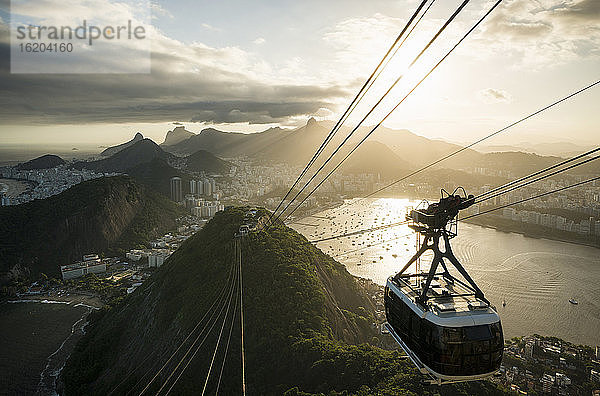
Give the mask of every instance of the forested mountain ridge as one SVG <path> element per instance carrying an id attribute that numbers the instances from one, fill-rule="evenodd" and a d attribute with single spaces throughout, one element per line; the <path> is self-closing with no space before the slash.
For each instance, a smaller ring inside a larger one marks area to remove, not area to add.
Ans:
<path id="1" fill-rule="evenodd" d="M 373 307 L 364 290 L 343 266 L 307 242 L 304 237 L 283 225 L 276 225 L 267 231 L 244 237 L 242 244 L 242 260 L 246 373 L 246 385 L 249 395 L 305 394 L 310 393 L 343 394 L 501 394 L 491 383 L 484 382 L 439 388 L 421 385 L 421 376 L 395 351 L 385 351 L 369 344 L 378 331 L 373 325 Z M 149 394 L 155 393 L 168 378 L 183 352 L 177 353 L 177 349 L 203 317 L 227 281 L 234 259 L 234 234 L 242 223 L 246 209 L 232 208 L 217 214 L 204 228 L 187 240 L 151 278 L 114 308 L 95 313 L 63 372 L 66 394 L 125 394 L 129 389 L 139 393 L 173 352 L 176 357 L 148 388 Z M 202 345 L 173 389 L 174 394 L 198 394 L 202 389 L 216 340 L 216 333 Z M 235 326 L 221 382 L 220 394 L 240 394 L 241 379 L 239 326 Z"/>
<path id="2" fill-rule="evenodd" d="M 59 194 L 42 200 L 36 200 L 20 205 L 0 207 L 0 270 L 5 278 L 11 278 L 11 271 L 16 276 L 20 274 L 26 277 L 44 272 L 49 276 L 60 277 L 59 266 L 69 264 L 76 260 L 81 260 L 82 255 L 92 253 L 122 252 L 139 244 L 148 242 L 150 238 L 159 236 L 175 227 L 175 218 L 182 212 L 174 203 L 154 192 L 140 185 L 127 176 L 99 178 L 78 184 Z"/>

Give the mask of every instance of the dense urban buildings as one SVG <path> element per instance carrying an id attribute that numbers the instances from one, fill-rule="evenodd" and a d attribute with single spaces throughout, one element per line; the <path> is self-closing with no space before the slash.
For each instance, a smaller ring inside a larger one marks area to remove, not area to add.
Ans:
<path id="1" fill-rule="evenodd" d="M 35 199 L 43 199 L 58 194 L 71 187 L 81 182 L 106 176 L 113 176 L 117 173 L 106 173 L 96 172 L 84 169 L 80 170 L 73 169 L 67 164 L 48 169 L 20 170 L 16 167 L 0 167 L 0 206 L 15 205 L 28 202 Z"/>

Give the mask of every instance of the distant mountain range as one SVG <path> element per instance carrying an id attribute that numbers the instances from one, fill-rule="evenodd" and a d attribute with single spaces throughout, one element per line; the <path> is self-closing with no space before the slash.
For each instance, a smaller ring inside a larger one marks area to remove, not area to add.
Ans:
<path id="1" fill-rule="evenodd" d="M 81 161 L 72 165 L 78 169 L 87 169 L 99 172 L 111 172 L 126 173 L 142 183 L 165 195 L 170 196 L 170 187 L 169 182 L 170 178 L 177 176 L 182 178 L 184 182 L 184 194 L 189 186 L 187 182 L 193 178 L 189 173 L 198 173 L 203 172 L 208 175 L 217 174 L 227 175 L 233 165 L 219 158 L 205 150 L 199 150 L 188 156 L 182 158 L 165 151 L 152 140 L 145 138 L 126 147 L 107 158 L 95 161 Z M 174 168 L 175 163 L 180 169 Z"/>
<path id="2" fill-rule="evenodd" d="M 133 139 L 125 143 L 115 146 L 110 147 L 101 152 L 101 155 L 105 157 L 109 157 L 127 148 L 144 139 L 143 135 L 139 132 L 137 132 Z"/>
<path id="3" fill-rule="evenodd" d="M 175 226 L 174 219 L 181 214 L 181 209 L 168 199 L 142 186 L 127 176 L 119 176 L 91 180 L 76 185 L 58 195 L 42 200 L 36 200 L 20 205 L 0 207 L 0 284 L 12 279 L 34 277 L 42 272 L 52 277 L 60 278 L 59 265 L 65 265 L 81 259 L 83 254 L 117 252 L 122 254 L 124 250 L 132 248 L 162 234 Z"/>
<path id="4" fill-rule="evenodd" d="M 174 145 L 163 147 L 170 152 L 179 155 L 188 155 L 200 150 L 206 150 L 220 157 L 229 158 L 245 155 L 252 156 L 290 133 L 289 131 L 278 128 L 272 128 L 262 132 L 249 134 L 230 132 L 223 132 L 212 128 L 202 130 L 199 134 L 192 136 L 185 140 L 181 141 Z"/>
<path id="5" fill-rule="evenodd" d="M 18 165 L 17 164 L 17 169 L 22 170 L 28 170 L 47 169 L 62 165 L 66 162 L 60 157 L 56 155 L 47 154 Z"/>
<path id="6" fill-rule="evenodd" d="M 149 162 L 156 158 L 162 159 L 167 162 L 171 162 L 176 159 L 173 155 L 164 151 L 155 143 L 149 139 L 142 139 L 134 142 L 138 135 L 136 135 L 136 138 L 124 144 L 116 147 L 120 147 L 125 146 L 107 158 L 95 161 L 82 161 L 73 165 L 77 168 L 84 168 L 100 172 L 124 172 L 138 165 Z"/>
<path id="7" fill-rule="evenodd" d="M 77 168 L 83 168 L 103 172 L 126 172 L 131 169 L 140 165 L 148 163 L 158 159 L 168 164 L 183 163 L 187 171 L 194 172 L 204 172 L 208 174 L 223 173 L 228 173 L 232 164 L 217 157 L 207 150 L 201 149 L 197 150 L 192 154 L 182 158 L 165 151 L 153 141 L 151 139 L 145 138 L 134 143 L 126 147 L 107 158 L 94 161 L 80 161 L 73 165 Z"/>
<path id="8" fill-rule="evenodd" d="M 112 172 L 127 173 L 164 194 L 169 194 L 168 181 L 172 176 L 183 177 L 186 186 L 191 177 L 188 173 L 199 173 L 227 175 L 233 164 L 218 157 L 227 158 L 245 156 L 260 162 L 285 163 L 299 166 L 308 162 L 334 125 L 331 121 L 317 121 L 312 117 L 304 126 L 291 130 L 271 128 L 259 133 L 245 133 L 225 132 L 209 128 L 195 135 L 180 125 L 167 133 L 164 143 L 160 146 L 138 133 L 128 142 L 106 149 L 104 153 L 113 152 L 111 156 L 95 161 L 81 161 L 74 164 L 75 168 L 81 169 L 85 168 L 99 172 Z M 381 127 L 340 166 L 339 172 L 380 174 L 384 179 L 398 177 L 462 149 L 460 145 L 426 138 L 405 130 L 397 130 Z M 476 168 L 508 171 L 520 176 L 561 161 L 561 156 L 543 156 L 531 153 L 514 151 L 482 153 L 471 149 L 467 149 L 433 167 L 428 174 L 435 169 L 448 169 L 472 172 Z M 360 127 L 339 151 L 336 156 L 324 169 L 323 175 L 328 172 L 369 132 L 371 127 Z M 51 167 L 65 162 L 59 157 L 47 155 L 20 165 L 19 169 L 34 169 L 38 167 Z M 317 170 L 349 132 L 350 128 L 344 127 L 332 140 L 312 168 Z M 570 173 L 586 174 L 600 171 L 600 164 L 593 163 L 576 169 Z M 578 147 L 573 145 L 564 148 L 570 150 Z"/>
<path id="9" fill-rule="evenodd" d="M 165 150 L 178 155 L 186 155 L 203 149 L 222 157 L 235 157 L 244 155 L 261 161 L 285 162 L 294 165 L 306 164 L 329 132 L 328 125 L 318 122 L 312 117 L 306 125 L 291 131 L 279 128 L 271 128 L 262 132 L 249 134 L 217 131 L 211 128 L 203 130 L 198 134 L 171 146 L 163 146 Z M 392 170 L 409 169 L 411 165 L 388 148 L 375 142 L 368 142 L 356 151 L 343 166 L 342 170 L 349 172 L 361 172 L 388 173 Z M 324 159 L 342 139 L 341 135 L 332 141 L 324 153 Z M 350 147 L 344 147 L 339 153 L 345 154 L 349 151 Z"/>
<path id="10" fill-rule="evenodd" d="M 484 144 L 477 147 L 478 151 L 486 153 L 495 152 L 506 152 L 511 151 L 516 152 L 520 151 L 544 156 L 571 157 L 592 149 L 596 146 L 590 145 L 583 145 L 566 142 L 533 143 L 525 142 L 502 145 L 486 145 Z"/>
<path id="11" fill-rule="evenodd" d="M 165 140 L 160 146 L 171 146 L 188 139 L 196 134 L 186 130 L 184 126 L 179 126 L 170 131 L 168 131 L 166 135 Z"/>
<path id="12" fill-rule="evenodd" d="M 365 173 L 379 174 L 383 177 L 387 178 L 396 176 L 401 173 L 405 173 L 414 167 L 413 165 L 403 159 L 395 153 L 386 145 L 376 141 L 365 141 L 358 150 L 348 158 L 340 168 L 341 171 L 354 174 Z"/>
<path id="13" fill-rule="evenodd" d="M 174 145 L 164 148 L 170 152 L 180 155 L 186 155 L 199 150 L 206 150 L 223 157 L 231 157 L 243 155 L 260 159 L 275 161 L 282 161 L 298 164 L 306 163 L 311 157 L 330 131 L 334 124 L 330 121 L 323 121 L 319 122 L 312 118 L 305 125 L 291 131 L 278 128 L 272 128 L 262 132 L 249 134 L 224 132 L 209 128 Z M 395 160 L 400 160 L 413 166 L 420 165 L 460 148 L 460 146 L 446 142 L 433 140 L 414 134 L 407 130 L 396 130 L 380 127 L 367 142 L 379 142 L 387 146 L 392 151 L 386 150 L 381 155 L 390 157 L 384 163 L 389 163 Z M 346 154 L 372 127 L 361 127 L 354 134 L 347 144 L 340 152 Z M 344 127 L 334 137 L 324 152 L 327 156 L 337 146 L 350 131 L 349 127 Z M 473 150 L 469 150 L 461 155 L 471 158 L 475 157 L 480 158 L 481 154 Z M 358 155 L 362 147 L 353 156 Z M 363 162 L 368 162 L 368 158 L 364 158 Z M 396 156 L 390 156 L 393 152 Z"/>
<path id="14" fill-rule="evenodd" d="M 284 162 L 294 165 L 302 165 L 308 162 L 334 125 L 332 121 L 317 121 L 312 117 L 305 125 L 293 130 L 273 128 L 258 133 L 246 134 L 220 131 L 210 128 L 179 142 L 175 145 L 163 147 L 168 151 L 178 155 L 186 155 L 199 150 L 206 150 L 223 157 L 247 156 L 262 161 Z M 405 129 L 396 130 L 380 126 L 348 159 L 341 168 L 341 171 L 351 173 L 378 173 L 384 176 L 397 175 L 404 170 L 414 170 L 462 149 L 460 145 L 432 139 L 417 135 Z M 509 151 L 484 153 L 471 149 L 466 149 L 436 165 L 434 169 L 472 170 L 478 168 L 510 171 L 519 176 L 561 161 L 560 157 L 553 155 L 540 155 L 524 152 L 516 147 L 505 147 Z M 324 170 L 330 170 L 373 128 L 365 126 L 359 128 Z M 350 131 L 350 127 L 343 127 L 330 142 L 317 162 L 315 169 L 327 158 Z M 536 145 L 538 150 L 557 151 L 561 146 L 566 157 L 580 153 L 587 148 L 571 145 L 557 145 L 549 143 Z M 589 165 L 575 171 L 580 173 L 594 171 L 599 165 Z"/>

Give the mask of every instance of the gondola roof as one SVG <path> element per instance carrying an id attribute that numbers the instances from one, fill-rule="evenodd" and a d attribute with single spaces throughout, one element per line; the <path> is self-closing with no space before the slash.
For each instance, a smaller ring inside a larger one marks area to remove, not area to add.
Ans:
<path id="1" fill-rule="evenodd" d="M 397 280 L 392 277 L 388 279 L 387 285 L 398 296 L 419 316 L 437 325 L 447 327 L 460 327 L 495 323 L 499 321 L 499 316 L 493 307 L 487 303 L 477 298 L 458 283 L 451 284 L 440 276 L 433 283 L 427 294 L 428 298 L 426 308 L 415 302 L 421 290 L 412 286 L 406 278 Z"/>

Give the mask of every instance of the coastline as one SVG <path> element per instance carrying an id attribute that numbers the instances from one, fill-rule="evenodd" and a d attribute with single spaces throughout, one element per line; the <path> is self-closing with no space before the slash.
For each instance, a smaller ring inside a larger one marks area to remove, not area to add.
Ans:
<path id="1" fill-rule="evenodd" d="M 3 323 L 2 352 L 4 377 L 0 385 L 7 393 L 48 394 L 57 394 L 58 377 L 63 366 L 75 347 L 76 342 L 83 334 L 89 313 L 97 309 L 92 301 L 80 298 L 55 299 L 51 297 L 36 296 L 37 298 L 22 297 L 6 301 L 0 305 Z"/>
<path id="2" fill-rule="evenodd" d="M 533 229 L 531 230 L 524 230 L 518 227 L 522 223 L 516 223 L 515 225 L 509 224 L 502 224 L 486 222 L 485 219 L 493 219 L 492 221 L 498 220 L 487 216 L 483 216 L 483 221 L 471 219 L 463 220 L 459 220 L 469 224 L 480 226 L 486 228 L 493 229 L 500 232 L 519 234 L 530 238 L 541 239 L 573 244 L 600 249 L 600 244 L 581 240 L 574 238 L 563 238 L 549 233 L 544 230 L 540 232 Z M 503 220 L 505 219 L 498 219 Z"/>
<path id="3" fill-rule="evenodd" d="M 8 298 L 0 303 L 6 303 L 10 304 L 21 303 L 31 303 L 54 304 L 61 304 L 75 306 L 81 306 L 97 310 L 102 308 L 105 304 L 97 297 L 92 295 L 79 294 L 75 293 L 70 293 L 69 297 L 65 295 L 61 296 L 49 294 L 43 295 L 44 294 L 36 295 L 20 295 L 13 299 Z"/>

